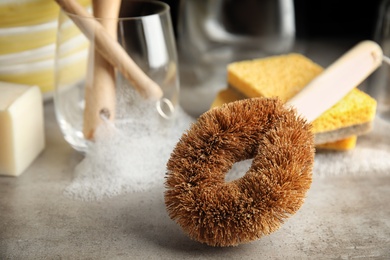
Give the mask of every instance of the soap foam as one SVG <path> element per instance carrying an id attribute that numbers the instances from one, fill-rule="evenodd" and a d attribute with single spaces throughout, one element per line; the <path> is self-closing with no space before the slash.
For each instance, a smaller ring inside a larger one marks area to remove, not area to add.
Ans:
<path id="1" fill-rule="evenodd" d="M 356 148 L 350 151 L 342 152 L 320 152 L 316 154 L 314 169 L 314 174 L 322 177 L 331 176 L 341 176 L 345 175 L 362 176 L 366 175 L 370 176 L 381 175 L 386 175 L 390 174 L 390 123 L 378 117 L 374 121 L 374 127 L 372 131 L 365 135 L 358 137 Z"/>
<path id="2" fill-rule="evenodd" d="M 85 157 L 75 169 L 75 177 L 71 184 L 65 189 L 65 194 L 70 197 L 83 200 L 98 200 L 132 192 L 147 191 L 157 187 L 163 188 L 167 162 L 174 147 L 182 135 L 194 120 L 178 106 L 174 119 L 167 120 L 159 115 L 154 102 L 146 102 L 133 91 L 128 90 L 119 94 L 117 121 L 113 125 L 108 123 L 101 126 L 96 133 L 96 140 L 89 150 Z M 357 147 L 353 150 L 345 152 L 316 152 L 313 175 L 323 177 L 334 175 L 374 175 L 390 174 L 390 123 L 377 118 L 372 132 L 367 135 L 358 138 Z M 252 160 L 247 160 L 235 164 L 226 175 L 226 182 L 242 177 L 249 168 Z"/>
<path id="3" fill-rule="evenodd" d="M 316 152 L 313 173 L 314 177 L 324 178 L 334 176 L 382 176 L 390 174 L 390 123 L 378 117 L 374 120 L 374 129 L 368 134 L 358 137 L 357 145 L 355 149 L 348 151 L 322 151 Z M 250 167 L 252 160 L 245 160 L 234 165 L 225 178 L 226 181 L 230 181 L 241 177 Z"/>
<path id="4" fill-rule="evenodd" d="M 114 125 L 108 122 L 97 129 L 95 136 L 95 141 L 87 152 L 85 158 L 75 167 L 75 177 L 71 183 L 65 190 L 65 195 L 74 198 L 82 200 L 99 200 L 123 194 L 150 190 L 158 186 L 163 187 L 166 170 L 166 164 L 174 147 L 182 134 L 188 128 L 194 119 L 188 115 L 178 106 L 173 118 L 167 120 L 158 114 L 155 102 L 147 102 L 128 87 L 124 89 L 118 95 L 117 119 Z"/>

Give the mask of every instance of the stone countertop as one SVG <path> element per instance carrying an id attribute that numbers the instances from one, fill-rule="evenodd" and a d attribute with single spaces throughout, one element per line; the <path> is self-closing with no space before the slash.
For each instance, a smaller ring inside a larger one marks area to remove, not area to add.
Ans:
<path id="1" fill-rule="evenodd" d="M 132 193 L 98 201 L 83 201 L 72 199 L 63 195 L 64 188 L 73 180 L 73 168 L 84 158 L 66 143 L 57 125 L 52 100 L 44 103 L 45 114 L 46 148 L 29 168 L 19 177 L 0 177 L 0 259 L 354 259 L 390 259 L 390 175 L 332 176 L 321 178 L 314 176 L 313 185 L 302 208 L 283 225 L 278 231 L 251 243 L 229 248 L 213 248 L 189 239 L 167 215 L 163 200 L 163 188 L 158 188 L 148 192 Z"/>

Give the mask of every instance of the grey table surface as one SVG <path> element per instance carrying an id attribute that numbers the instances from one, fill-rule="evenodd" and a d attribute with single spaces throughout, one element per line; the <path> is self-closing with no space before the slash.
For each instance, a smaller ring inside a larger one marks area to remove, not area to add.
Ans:
<path id="1" fill-rule="evenodd" d="M 46 139 L 46 148 L 28 169 L 19 177 L 0 177 L 0 259 L 390 259 L 390 176 L 330 176 L 326 178 L 318 178 L 314 176 L 313 183 L 303 207 L 282 226 L 278 231 L 251 243 L 229 248 L 213 248 L 189 239 L 167 215 L 163 200 L 163 189 L 121 195 L 108 199 L 88 202 L 72 199 L 63 195 L 64 188 L 73 180 L 73 168 L 84 158 L 66 143 L 56 123 L 52 100 L 44 104 Z M 337 54 L 328 57 L 331 61 Z"/>

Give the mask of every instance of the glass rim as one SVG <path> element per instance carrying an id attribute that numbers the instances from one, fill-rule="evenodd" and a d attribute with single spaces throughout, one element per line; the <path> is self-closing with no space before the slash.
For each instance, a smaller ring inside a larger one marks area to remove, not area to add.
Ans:
<path id="1" fill-rule="evenodd" d="M 167 14 L 169 14 L 170 9 L 169 5 L 163 2 L 154 0 L 128 0 L 127 3 L 134 4 L 147 4 L 155 6 L 159 6 L 162 7 L 161 10 L 144 15 L 125 16 L 121 17 L 122 16 L 116 17 L 94 17 L 92 13 L 88 12 L 93 17 L 89 16 L 84 16 L 66 11 L 62 8 L 60 8 L 60 11 L 70 17 L 76 17 L 80 19 L 86 19 L 107 20 L 128 21 L 133 20 L 137 20 L 141 19 L 158 15 L 159 16 Z M 88 11 L 92 10 L 92 6 L 88 6 L 86 7 L 85 7 Z"/>

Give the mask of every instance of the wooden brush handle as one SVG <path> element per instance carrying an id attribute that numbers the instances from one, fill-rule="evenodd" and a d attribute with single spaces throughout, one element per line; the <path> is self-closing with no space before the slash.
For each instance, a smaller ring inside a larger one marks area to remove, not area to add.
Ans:
<path id="1" fill-rule="evenodd" d="M 90 61 L 89 64 L 92 64 L 93 69 L 87 71 L 92 73 L 92 75 L 86 77 L 87 79 L 85 91 L 85 103 L 83 129 L 84 137 L 90 140 L 94 139 L 94 134 L 98 126 L 103 123 L 104 120 L 114 121 L 115 117 L 116 94 L 115 93 L 115 69 L 96 49 L 91 51 Z M 93 0 L 93 13 L 96 18 L 111 18 L 109 19 L 101 19 L 99 20 L 102 25 L 115 41 L 117 38 L 117 19 L 111 19 L 118 17 L 121 1 L 122 0 Z"/>
<path id="2" fill-rule="evenodd" d="M 296 108 L 299 114 L 305 117 L 309 122 L 313 121 L 317 118 L 324 112 L 329 109 L 345 96 L 349 92 L 356 87 L 381 65 L 383 57 L 383 53 L 381 48 L 377 43 L 367 40 L 361 42 L 352 48 L 328 67 L 318 76 L 311 81 L 307 86 L 286 103 L 289 105 Z"/>
<path id="3" fill-rule="evenodd" d="M 96 48 L 105 59 L 118 69 L 123 75 L 126 78 L 131 82 L 139 93 L 144 97 L 153 100 L 157 100 L 161 98 L 163 93 L 160 87 L 143 72 L 135 63 L 117 41 L 112 39 L 112 38 L 103 27 L 96 19 L 79 19 L 74 16 L 70 17 L 88 39 L 94 40 Z M 87 12 L 76 0 L 55 0 L 64 11 L 86 18 L 95 18 Z"/>

